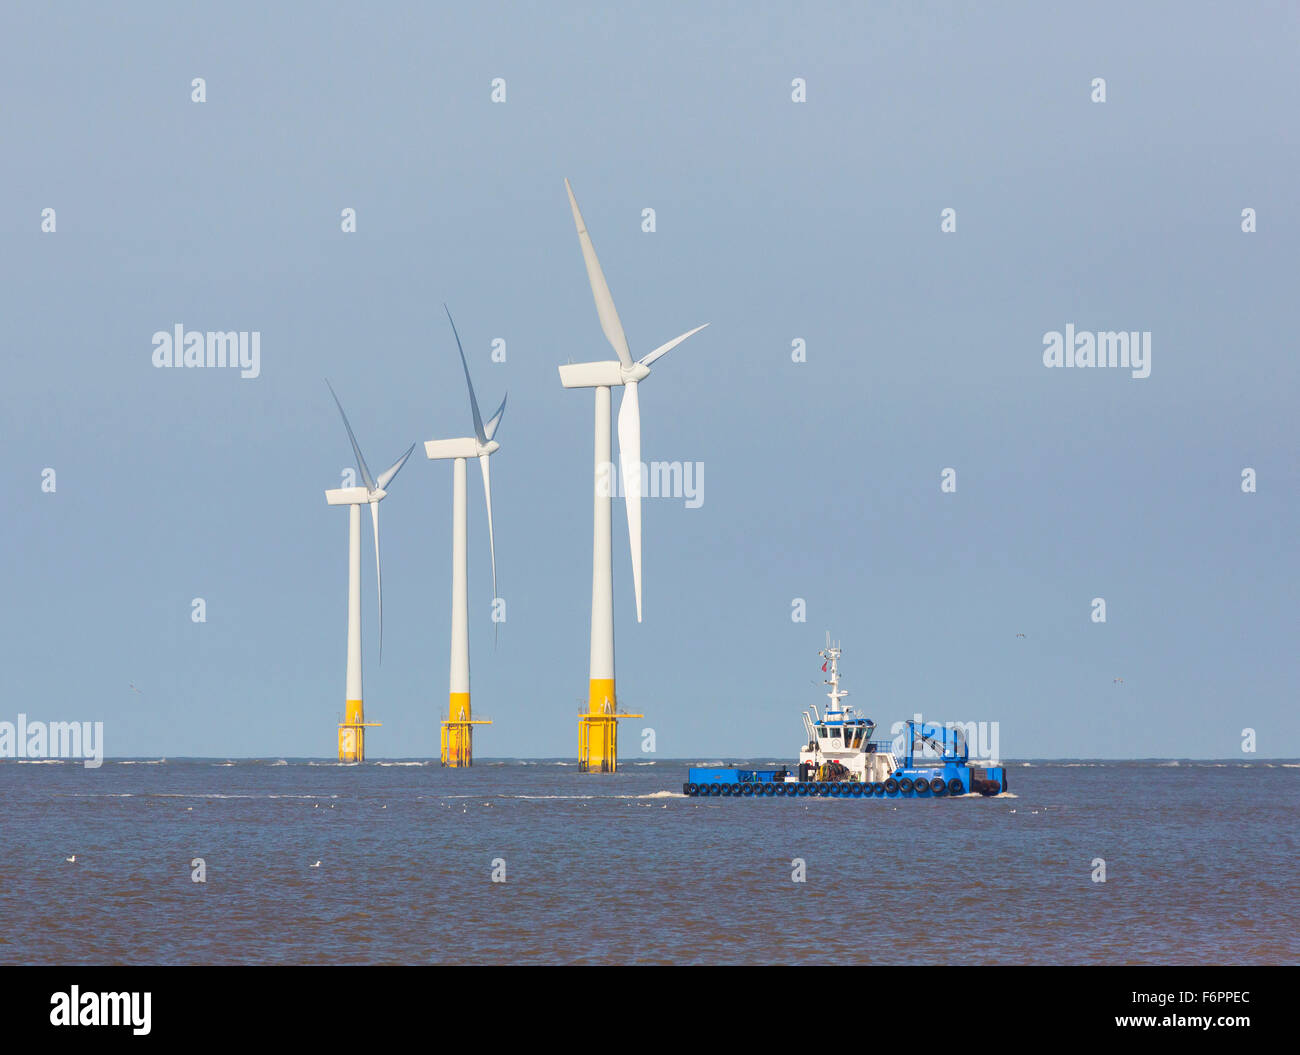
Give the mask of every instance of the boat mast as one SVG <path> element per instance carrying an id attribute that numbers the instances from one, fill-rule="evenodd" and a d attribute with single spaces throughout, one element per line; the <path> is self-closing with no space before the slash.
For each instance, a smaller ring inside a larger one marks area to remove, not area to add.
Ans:
<path id="1" fill-rule="evenodd" d="M 842 711 L 838 701 L 850 694 L 846 691 L 841 691 L 839 687 L 838 660 L 842 652 L 838 642 L 832 645 L 828 630 L 826 647 L 818 652 L 829 664 L 829 678 L 823 682 L 832 689 L 827 694 L 830 700 L 830 711 Z"/>

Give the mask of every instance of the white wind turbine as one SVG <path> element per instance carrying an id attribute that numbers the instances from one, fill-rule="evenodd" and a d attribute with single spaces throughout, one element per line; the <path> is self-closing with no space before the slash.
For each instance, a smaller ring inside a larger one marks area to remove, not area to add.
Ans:
<path id="1" fill-rule="evenodd" d="M 325 491 L 328 505 L 349 505 L 348 631 L 345 716 L 338 728 L 339 760 L 350 762 L 364 761 L 364 728 L 380 723 L 366 723 L 364 719 L 362 694 L 360 564 L 360 507 L 367 503 L 371 510 L 375 544 L 380 646 L 380 659 L 382 663 L 382 590 L 380 566 L 379 523 L 379 503 L 387 494 L 386 489 L 414 449 L 414 444 L 390 467 L 376 478 L 372 477 L 338 397 L 327 380 L 327 384 L 342 417 L 352 446 L 363 485 Z"/>
<path id="2" fill-rule="evenodd" d="M 472 725 L 492 723 L 473 719 L 471 710 L 468 626 L 468 578 L 466 480 L 466 459 L 477 458 L 481 467 L 486 505 L 492 568 L 494 602 L 497 590 L 489 465 L 489 457 L 501 447 L 494 437 L 502 419 L 506 398 L 486 425 L 482 420 L 461 342 L 448 309 L 444 306 L 456 340 L 467 384 L 475 437 L 426 441 L 425 446 L 427 458 L 437 460 L 453 459 L 453 511 L 452 614 L 449 708 L 448 718 L 441 723 L 440 758 L 443 765 L 461 767 L 472 765 Z"/>
<path id="3" fill-rule="evenodd" d="M 580 769 L 614 772 L 617 762 L 617 707 L 615 691 L 611 524 L 610 389 L 618 385 L 624 388 L 618 419 L 619 451 L 628 525 L 638 623 L 642 617 L 641 509 L 642 488 L 641 439 L 638 383 L 648 377 L 652 363 L 708 324 L 690 330 L 634 361 L 620 320 L 572 188 L 566 178 L 565 183 L 601 327 L 618 358 L 612 360 L 559 366 L 560 376 L 564 388 L 595 388 L 595 478 L 592 613 L 588 712 L 580 720 Z"/>

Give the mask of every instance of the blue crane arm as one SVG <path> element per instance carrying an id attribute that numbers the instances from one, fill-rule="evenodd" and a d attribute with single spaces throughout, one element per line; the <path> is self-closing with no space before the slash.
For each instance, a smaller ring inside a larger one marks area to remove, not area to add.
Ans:
<path id="1" fill-rule="evenodd" d="M 967 761 L 968 752 L 964 739 L 959 735 L 957 730 L 926 722 L 907 721 L 908 739 L 906 757 L 906 765 L 912 766 L 914 759 L 914 743 L 918 738 L 937 747 L 944 761 Z"/>

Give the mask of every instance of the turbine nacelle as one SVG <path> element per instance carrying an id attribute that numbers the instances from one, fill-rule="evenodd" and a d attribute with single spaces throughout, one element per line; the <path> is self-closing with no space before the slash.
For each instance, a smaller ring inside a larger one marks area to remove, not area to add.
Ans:
<path id="1" fill-rule="evenodd" d="M 485 444 L 481 444 L 473 437 L 426 441 L 424 445 L 427 458 L 434 460 L 471 459 L 489 455 L 500 449 L 500 444 L 491 439 Z"/>
<path id="2" fill-rule="evenodd" d="M 558 367 L 563 388 L 605 387 L 618 387 L 643 380 L 650 375 L 650 368 L 637 361 L 630 366 L 625 366 L 617 360 L 599 362 L 562 365 Z"/>
<path id="3" fill-rule="evenodd" d="M 379 488 L 371 490 L 363 486 L 326 490 L 325 494 L 328 505 L 345 505 L 375 503 L 380 501 L 387 496 L 387 492 Z"/>

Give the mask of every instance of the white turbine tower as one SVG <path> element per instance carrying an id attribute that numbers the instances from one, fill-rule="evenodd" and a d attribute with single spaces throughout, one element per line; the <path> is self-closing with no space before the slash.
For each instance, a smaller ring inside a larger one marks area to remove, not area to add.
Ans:
<path id="1" fill-rule="evenodd" d="M 348 640 L 347 649 L 345 720 L 338 726 L 339 761 L 359 762 L 365 759 L 365 727 L 381 723 L 367 723 L 364 719 L 362 694 L 360 564 L 360 507 L 368 503 L 371 511 L 375 544 L 380 646 L 380 659 L 382 663 L 382 591 L 380 567 L 379 522 L 379 503 L 387 494 L 386 489 L 414 449 L 414 444 L 390 467 L 376 478 L 372 477 L 338 397 L 327 380 L 327 384 L 343 419 L 356 459 L 363 486 L 326 490 L 327 504 L 349 506 Z"/>
<path id="2" fill-rule="evenodd" d="M 456 341 L 468 388 L 475 437 L 426 441 L 425 446 L 427 458 L 437 460 L 453 459 L 453 526 L 451 655 L 448 718 L 441 723 L 440 763 L 454 768 L 472 765 L 472 726 L 490 721 L 473 719 L 471 707 L 468 626 L 468 578 L 466 480 L 466 459 L 477 458 L 481 468 L 486 504 L 492 567 L 494 604 L 497 591 L 489 465 L 489 457 L 501 447 L 494 437 L 503 416 L 506 399 L 486 424 L 482 420 L 462 346 L 449 311 L 444 304 Z"/>
<path id="3" fill-rule="evenodd" d="M 565 183 L 601 327 L 618 358 L 612 360 L 559 366 L 560 376 L 564 388 L 595 388 L 595 447 L 593 573 L 590 668 L 588 710 L 580 719 L 579 769 L 611 773 L 617 766 L 617 718 L 641 716 L 618 713 L 615 689 L 611 525 L 612 465 L 610 451 L 610 388 L 624 387 L 618 422 L 620 464 L 626 507 L 638 623 L 642 616 L 641 533 L 642 464 L 638 383 L 649 376 L 652 363 L 705 326 L 694 328 L 634 361 L 609 289 L 568 179 Z"/>

